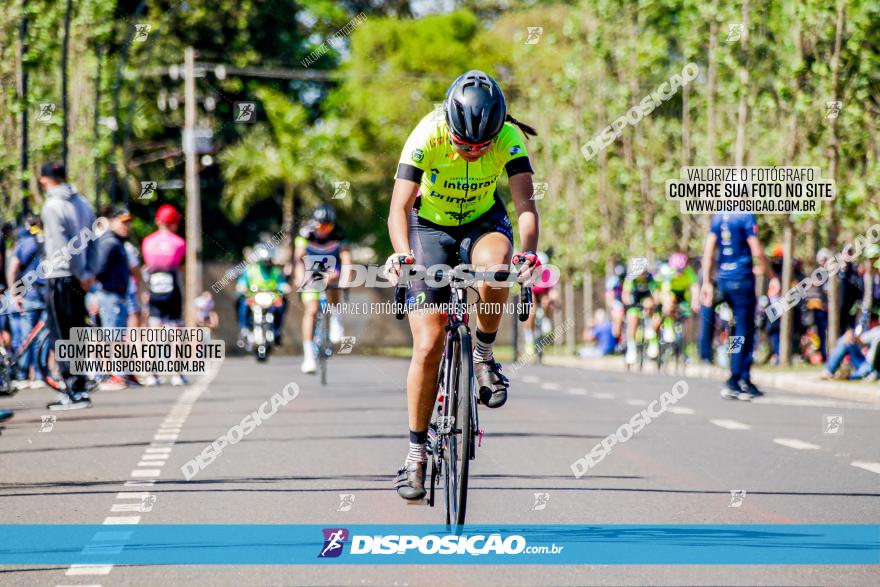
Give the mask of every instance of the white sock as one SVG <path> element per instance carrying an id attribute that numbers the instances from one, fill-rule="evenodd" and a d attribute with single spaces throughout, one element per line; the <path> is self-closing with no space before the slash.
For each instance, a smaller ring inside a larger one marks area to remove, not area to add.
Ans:
<path id="1" fill-rule="evenodd" d="M 406 464 L 415 463 L 422 463 L 427 462 L 426 443 L 415 443 L 409 442 L 409 449 L 406 460 Z"/>
<path id="2" fill-rule="evenodd" d="M 314 358 L 314 347 L 312 341 L 303 341 L 303 352 L 304 358 Z"/>
<path id="3" fill-rule="evenodd" d="M 477 340 L 474 350 L 474 362 L 488 362 L 493 360 L 493 344 L 488 344 Z"/>

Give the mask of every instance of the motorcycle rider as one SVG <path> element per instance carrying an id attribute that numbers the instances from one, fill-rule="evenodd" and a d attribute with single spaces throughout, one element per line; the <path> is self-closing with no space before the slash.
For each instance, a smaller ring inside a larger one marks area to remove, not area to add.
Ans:
<path id="1" fill-rule="evenodd" d="M 251 310 L 247 300 L 260 292 L 271 292 L 283 297 L 291 291 L 291 287 L 287 282 L 280 267 L 274 265 L 272 253 L 265 244 L 260 244 L 254 247 L 252 260 L 247 266 L 245 272 L 237 279 L 236 290 L 243 297 L 239 306 L 239 315 L 240 337 L 238 345 L 243 348 L 251 338 Z M 272 326 L 275 343 L 280 345 L 280 338 L 283 316 L 284 305 L 271 306 L 268 311 L 273 316 Z"/>

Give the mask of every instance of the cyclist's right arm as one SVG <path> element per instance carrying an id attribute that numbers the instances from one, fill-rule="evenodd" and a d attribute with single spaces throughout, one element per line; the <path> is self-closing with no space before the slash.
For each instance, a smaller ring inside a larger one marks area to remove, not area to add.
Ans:
<path id="1" fill-rule="evenodd" d="M 409 216 L 413 208 L 419 189 L 419 184 L 406 179 L 396 179 L 394 185 L 387 224 L 391 241 L 395 255 L 411 255 L 411 245 L 409 239 Z"/>

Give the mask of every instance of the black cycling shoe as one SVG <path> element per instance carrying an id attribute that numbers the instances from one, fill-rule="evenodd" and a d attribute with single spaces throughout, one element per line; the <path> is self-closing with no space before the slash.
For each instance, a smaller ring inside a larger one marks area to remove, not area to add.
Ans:
<path id="1" fill-rule="evenodd" d="M 739 382 L 740 395 L 739 399 L 743 399 L 750 400 L 764 395 L 764 393 L 757 388 L 749 379 L 744 379 Z"/>
<path id="2" fill-rule="evenodd" d="M 503 406 L 507 400 L 507 390 L 509 386 L 509 380 L 501 373 L 501 366 L 497 361 L 491 360 L 486 362 L 475 362 L 474 367 L 474 372 L 478 390 L 478 394 L 480 402 L 490 408 L 497 408 Z"/>
<path id="3" fill-rule="evenodd" d="M 427 463 L 410 462 L 405 464 L 403 468 L 399 469 L 397 477 L 394 480 L 398 494 L 404 499 L 411 500 L 416 500 L 424 498 L 426 494 L 425 483 L 425 479 Z"/>

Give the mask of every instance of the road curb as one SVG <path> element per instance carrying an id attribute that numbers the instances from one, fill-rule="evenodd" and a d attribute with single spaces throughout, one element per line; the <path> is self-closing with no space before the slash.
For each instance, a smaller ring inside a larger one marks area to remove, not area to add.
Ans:
<path id="1" fill-rule="evenodd" d="M 876 382 L 870 383 L 831 381 L 820 380 L 817 375 L 810 373 L 773 373 L 755 369 L 752 373 L 752 380 L 759 386 L 794 393 L 800 393 L 874 404 L 880 404 L 880 386 Z M 593 370 L 626 372 L 622 357 L 606 358 L 588 358 L 551 356 L 545 355 L 543 361 L 547 365 Z M 727 370 L 708 365 L 687 365 L 684 371 L 683 376 L 725 381 L 729 375 Z M 644 373 L 649 374 L 656 373 L 648 368 Z M 673 375 L 672 371 L 664 374 Z"/>

